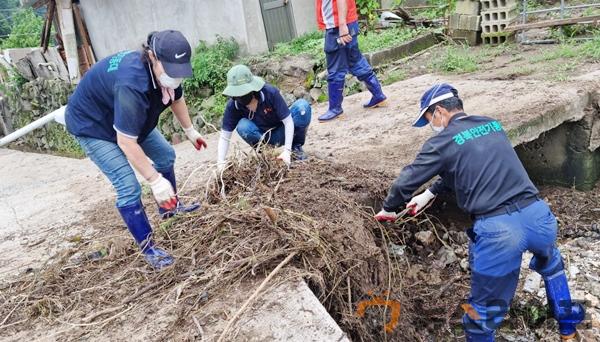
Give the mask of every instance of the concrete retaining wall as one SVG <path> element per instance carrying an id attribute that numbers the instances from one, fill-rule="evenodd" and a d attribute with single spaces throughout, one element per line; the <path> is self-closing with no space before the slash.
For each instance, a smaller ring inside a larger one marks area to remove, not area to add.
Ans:
<path id="1" fill-rule="evenodd" d="M 399 59 L 408 56 L 432 46 L 438 43 L 439 41 L 434 33 L 427 33 L 404 44 L 387 49 L 365 54 L 364 55 L 371 65 L 374 66 L 380 65 L 390 61 Z"/>

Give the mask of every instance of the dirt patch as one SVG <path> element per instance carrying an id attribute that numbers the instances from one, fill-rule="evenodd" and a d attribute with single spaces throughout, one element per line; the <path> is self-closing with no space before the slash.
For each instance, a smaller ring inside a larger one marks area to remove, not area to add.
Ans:
<path id="1" fill-rule="evenodd" d="M 462 233 L 447 230 L 427 217 L 407 220 L 394 225 L 384 227 L 372 219 L 373 211 L 370 205 L 382 199 L 392 177 L 383 173 L 317 160 L 298 165 L 288 171 L 273 163 L 267 151 L 225 172 L 219 187 L 216 182 L 208 188 L 207 203 L 199 213 L 163 222 L 155 232 L 155 240 L 176 255 L 176 264 L 164 272 L 154 273 L 146 265 L 114 212 L 107 207 L 98 208 L 90 218 L 107 226 L 104 236 L 94 236 L 94 243 L 83 242 L 68 250 L 55 262 L 38 271 L 32 271 L 3 286 L 3 299 L 0 316 L 6 318 L 1 336 L 36 336 L 35 332 L 54 331 L 67 339 L 90 338 L 110 335 L 119 336 L 118 332 L 133 331 L 153 339 L 183 338 L 193 324 L 190 317 L 248 286 L 248 282 L 263 278 L 288 255 L 296 254 L 281 276 L 286 277 L 304 277 L 329 312 L 353 340 L 375 341 L 431 335 L 444 336 L 442 332 L 455 323 L 462 313 L 456 305 L 466 294 L 466 272 L 461 270 L 457 259 L 466 257 L 465 239 Z M 383 328 L 391 312 L 381 307 L 368 308 L 363 319 L 355 314 L 358 303 L 382 295 L 401 304 L 402 318 L 392 331 L 386 332 Z M 107 257 L 92 261 L 74 257 L 88 252 L 98 246 L 105 246 L 109 252 Z M 417 238 L 417 231 L 435 230 L 429 241 Z M 231 311 L 223 307 L 221 317 L 231 317 Z M 223 187 L 228 196 L 224 200 L 219 193 Z M 192 192 L 201 193 L 207 189 L 197 188 Z M 59 332 L 67 325 L 67 332 Z"/>

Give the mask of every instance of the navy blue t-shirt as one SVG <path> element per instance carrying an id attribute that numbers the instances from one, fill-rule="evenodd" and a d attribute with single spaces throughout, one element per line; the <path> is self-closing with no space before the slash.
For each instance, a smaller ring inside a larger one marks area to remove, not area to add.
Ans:
<path id="1" fill-rule="evenodd" d="M 84 76 L 73 94 L 69 99 L 65 118 L 68 131 L 75 136 L 89 137 L 109 141 L 116 142 L 116 131 L 129 137 L 136 138 L 138 142 L 142 142 L 157 125 L 159 116 L 171 103 L 164 105 L 162 101 L 162 93 L 160 87 L 153 78 L 149 64 L 143 61 L 140 51 L 125 51 L 105 58 L 94 65 Z M 182 98 L 183 92 L 181 86 L 175 90 L 175 99 Z"/>
<path id="2" fill-rule="evenodd" d="M 265 84 L 259 92 L 258 106 L 256 112 L 252 114 L 245 106 L 231 99 L 227 103 L 222 122 L 222 128 L 224 131 L 233 132 L 239 121 L 243 118 L 249 119 L 257 125 L 261 130 L 266 131 L 281 125 L 281 121 L 290 115 L 289 109 L 278 89 L 269 84 Z"/>

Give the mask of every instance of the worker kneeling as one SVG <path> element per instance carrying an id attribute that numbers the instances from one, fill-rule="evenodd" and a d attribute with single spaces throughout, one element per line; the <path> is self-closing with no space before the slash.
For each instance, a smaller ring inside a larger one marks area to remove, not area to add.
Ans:
<path id="1" fill-rule="evenodd" d="M 218 169 L 223 170 L 231 136 L 234 129 L 236 129 L 241 138 L 253 147 L 257 147 L 261 142 L 275 146 L 283 146 L 283 152 L 277 157 L 289 166 L 292 160 L 302 160 L 307 159 L 303 149 L 307 131 L 311 118 L 311 106 L 306 100 L 300 99 L 295 102 L 288 108 L 278 89 L 267 83 L 261 78 L 253 75 L 248 67 L 244 65 L 236 65 L 229 70 L 227 76 L 227 86 L 223 94 L 230 97 L 224 113 L 218 149 Z"/>
<path id="2" fill-rule="evenodd" d="M 420 114 L 412 126 L 419 127 L 429 124 L 437 134 L 426 141 L 413 163 L 405 167 L 393 184 L 383 204 L 383 210 L 374 217 L 380 221 L 394 221 L 397 217 L 396 211 L 406 203 L 413 213 L 419 212 L 438 194 L 447 190 L 454 190 L 460 208 L 471 214 L 474 219 L 474 227 L 467 232 L 471 240 L 469 247 L 469 260 L 471 271 L 471 292 L 468 302 L 474 310 L 470 310 L 462 317 L 467 341 L 494 341 L 494 335 L 508 310 L 517 286 L 523 252 L 530 251 L 534 255 L 529 266 L 543 276 L 551 314 L 558 322 L 561 337 L 566 340 L 576 335 L 576 327 L 584 318 L 585 313 L 582 305 L 571 300 L 561 255 L 556 246 L 557 222 L 548 205 L 538 197 L 539 192 L 530 180 L 500 123 L 493 119 L 481 116 L 467 116 L 463 111 L 463 104 L 456 89 L 447 84 L 437 84 L 422 95 Z M 413 192 L 436 175 L 441 176 L 429 189 L 411 199 Z"/>

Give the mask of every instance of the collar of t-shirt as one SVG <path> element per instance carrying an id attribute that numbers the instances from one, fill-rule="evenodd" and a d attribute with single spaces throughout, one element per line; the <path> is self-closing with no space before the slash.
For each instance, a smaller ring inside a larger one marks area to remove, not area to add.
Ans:
<path id="1" fill-rule="evenodd" d="M 250 110 L 244 105 L 235 100 L 234 99 L 234 104 L 236 109 L 239 110 L 250 112 Z M 265 96 L 263 90 L 261 90 L 260 92 L 259 90 L 260 98 L 259 100 L 258 98 L 259 103 L 257 105 L 257 109 L 259 108 L 260 104 L 262 104 L 265 100 Z"/>

